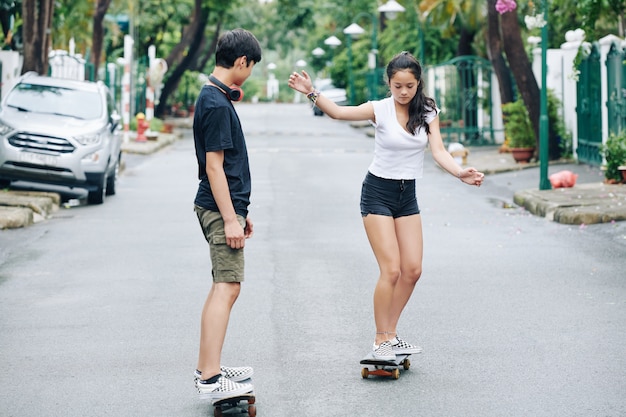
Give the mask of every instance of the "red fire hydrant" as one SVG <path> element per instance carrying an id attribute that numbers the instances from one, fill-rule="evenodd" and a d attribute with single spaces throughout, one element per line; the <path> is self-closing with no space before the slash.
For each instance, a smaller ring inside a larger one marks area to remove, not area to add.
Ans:
<path id="1" fill-rule="evenodd" d="M 143 142 L 147 141 L 147 138 L 145 134 L 146 130 L 149 128 L 149 124 L 150 123 L 145 120 L 145 115 L 141 112 L 136 115 L 137 127 L 137 132 L 136 141 L 139 142 Z"/>

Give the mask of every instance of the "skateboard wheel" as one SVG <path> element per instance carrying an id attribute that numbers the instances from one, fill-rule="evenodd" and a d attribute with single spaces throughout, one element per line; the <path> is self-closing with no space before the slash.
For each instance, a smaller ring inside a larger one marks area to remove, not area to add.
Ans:
<path id="1" fill-rule="evenodd" d="M 405 370 L 409 370 L 411 365 L 411 363 L 409 359 L 405 359 L 403 363 L 403 367 Z"/>
<path id="2" fill-rule="evenodd" d="M 248 408 L 248 415 L 251 417 L 256 417 L 256 406 L 254 405 L 249 405 Z"/>
<path id="3" fill-rule="evenodd" d="M 361 375 L 363 379 L 367 379 L 369 375 L 369 371 L 368 368 L 362 368 Z"/>
<path id="4" fill-rule="evenodd" d="M 399 369 L 395 368 L 391 373 L 391 375 L 394 379 L 398 380 L 400 376 L 400 372 Z"/>

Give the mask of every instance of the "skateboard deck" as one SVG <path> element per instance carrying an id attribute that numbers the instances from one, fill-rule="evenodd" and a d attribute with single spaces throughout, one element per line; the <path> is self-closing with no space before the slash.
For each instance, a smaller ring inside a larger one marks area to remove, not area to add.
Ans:
<path id="1" fill-rule="evenodd" d="M 256 408 L 255 404 L 256 398 L 253 392 L 249 393 L 221 399 L 213 402 L 214 410 L 214 417 L 222 417 L 224 411 L 233 411 L 237 414 L 232 415 L 239 415 L 242 413 L 247 414 L 251 417 L 256 417 Z M 227 414 L 231 416 L 231 413 Z"/>
<path id="2" fill-rule="evenodd" d="M 411 364 L 409 358 L 410 354 L 397 354 L 395 360 L 382 360 L 374 358 L 373 353 L 369 352 L 360 362 L 361 365 L 369 365 L 362 367 L 361 374 L 364 379 L 367 379 L 370 375 L 390 377 L 397 380 L 400 376 L 400 370 L 401 366 L 405 370 L 409 370 Z"/>

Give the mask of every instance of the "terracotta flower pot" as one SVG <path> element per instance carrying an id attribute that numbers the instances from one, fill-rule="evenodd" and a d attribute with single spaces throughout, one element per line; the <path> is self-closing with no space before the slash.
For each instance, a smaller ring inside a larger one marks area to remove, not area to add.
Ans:
<path id="1" fill-rule="evenodd" d="M 621 165 L 623 166 L 619 166 L 618 169 L 620 171 L 622 178 L 622 182 L 625 183 L 626 183 L 626 165 Z"/>
<path id="2" fill-rule="evenodd" d="M 510 148 L 511 153 L 515 161 L 519 163 L 529 163 L 534 153 L 535 148 L 534 147 L 530 147 L 528 148 Z"/>

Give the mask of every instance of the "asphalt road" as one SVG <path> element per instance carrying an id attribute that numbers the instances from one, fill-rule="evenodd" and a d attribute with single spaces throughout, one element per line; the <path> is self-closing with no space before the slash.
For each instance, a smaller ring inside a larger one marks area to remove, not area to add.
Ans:
<path id="1" fill-rule="evenodd" d="M 537 185 L 532 170 L 489 176 L 481 189 L 468 187 L 438 169 L 427 154 L 424 179 L 418 181 L 418 197 L 423 216 L 425 245 L 424 273 L 399 325 L 402 336 L 424 348 L 424 353 L 412 356 L 412 367 L 397 380 L 361 379 L 359 360 L 370 348 L 374 333 L 371 298 L 378 271 L 362 227 L 358 204 L 361 183 L 372 156 L 373 140 L 343 123 L 313 116 L 307 105 L 238 105 L 248 140 L 253 180 L 251 213 L 256 235 L 246 243 L 247 279 L 232 315 L 223 357 L 224 365 L 253 365 L 259 416 L 550 416 L 626 416 L 626 229 L 622 223 L 578 227 L 558 224 L 509 206 L 514 190 Z M 80 206 L 61 210 L 51 219 L 28 228 L 0 231 L 0 416 L 212 416 L 212 407 L 196 399 L 192 378 L 197 352 L 199 316 L 209 285 L 210 268 L 207 248 L 191 207 L 196 187 L 193 142 L 189 136 L 151 156 L 133 157 L 119 182 L 118 194 L 99 206 Z"/>

